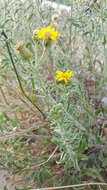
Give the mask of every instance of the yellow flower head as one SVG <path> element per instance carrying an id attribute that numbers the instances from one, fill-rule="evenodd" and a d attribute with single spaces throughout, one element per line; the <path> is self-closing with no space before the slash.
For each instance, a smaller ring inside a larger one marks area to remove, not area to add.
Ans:
<path id="1" fill-rule="evenodd" d="M 51 28 L 51 26 L 46 27 L 48 28 L 42 28 L 37 32 L 35 33 L 35 37 L 38 38 L 43 38 L 44 40 L 45 45 L 47 45 L 50 40 L 54 40 L 52 41 L 56 42 L 56 37 L 62 36 L 57 32 L 59 31 L 55 31 L 55 28 Z"/>
<path id="2" fill-rule="evenodd" d="M 57 70 L 56 73 L 57 73 L 56 77 L 57 81 L 60 81 L 58 82 L 63 81 L 66 83 L 67 83 L 69 79 L 73 76 L 75 75 L 71 72 L 73 71 L 66 70 L 68 71 L 64 72 Z"/>

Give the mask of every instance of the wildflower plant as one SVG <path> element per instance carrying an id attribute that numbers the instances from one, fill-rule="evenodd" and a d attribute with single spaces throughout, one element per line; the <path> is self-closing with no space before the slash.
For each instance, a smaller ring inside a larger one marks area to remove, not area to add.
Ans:
<path id="1" fill-rule="evenodd" d="M 0 109 L 0 165 L 8 169 L 13 174 L 23 174 L 23 180 L 27 183 L 28 179 L 34 182 L 32 189 L 43 187 L 82 183 L 83 181 L 94 180 L 102 182 L 106 181 L 104 173 L 105 173 L 107 164 L 105 159 L 106 155 L 106 142 L 103 129 L 100 127 L 105 125 L 104 121 L 106 117 L 100 104 L 97 104 L 97 94 L 100 101 L 102 94 L 102 88 L 106 81 L 106 53 L 107 47 L 106 40 L 107 12 L 107 6 L 106 2 L 99 6 L 95 3 L 89 7 L 89 11 L 85 11 L 85 2 L 81 1 L 69 1 L 69 5 L 72 5 L 70 15 L 66 14 L 62 10 L 58 17 L 57 31 L 50 23 L 53 13 L 52 11 L 42 9 L 39 2 L 27 1 L 24 3 L 19 1 L 12 3 L 14 1 L 4 1 L 0 14 L 5 20 L 1 19 L 0 26 L 2 34 L 0 38 L 0 56 L 4 56 L 0 61 L 0 90 L 1 96 Z M 88 79 L 90 75 L 95 78 L 95 90 L 94 99 L 90 94 L 92 95 L 94 91 Z M 85 88 L 86 78 L 89 88 Z M 53 47 L 48 45 L 52 42 L 55 46 Z M 49 26 L 44 29 L 44 25 Z M 89 190 L 93 188 L 88 186 Z M 38 29 L 33 33 L 35 28 Z M 89 94 L 90 88 L 92 92 Z M 17 41 L 20 42 L 16 45 Z"/>

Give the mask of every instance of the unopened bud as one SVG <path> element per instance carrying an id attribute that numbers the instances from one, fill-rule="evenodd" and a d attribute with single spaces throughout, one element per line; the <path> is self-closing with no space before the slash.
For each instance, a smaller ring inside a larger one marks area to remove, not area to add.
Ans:
<path id="1" fill-rule="evenodd" d="M 29 60 L 32 56 L 31 52 L 24 46 L 24 41 L 20 41 L 15 47 L 16 50 L 19 51 L 20 56 L 21 54 L 22 59 L 27 60 Z"/>

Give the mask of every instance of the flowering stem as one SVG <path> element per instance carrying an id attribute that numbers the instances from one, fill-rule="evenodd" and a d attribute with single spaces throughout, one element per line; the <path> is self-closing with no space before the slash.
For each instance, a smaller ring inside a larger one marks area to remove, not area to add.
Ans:
<path id="1" fill-rule="evenodd" d="M 69 42 L 69 46 L 71 49 L 71 42 L 72 30 L 72 24 L 70 24 L 69 33 L 69 40 L 68 44 Z M 71 9 L 70 15 L 72 19 L 73 13 L 73 0 L 71 0 L 71 7 L 70 5 Z"/>
<path id="2" fill-rule="evenodd" d="M 31 78 L 31 82 L 33 94 L 34 95 L 34 87 L 35 89 L 34 79 L 31 77 L 33 77 L 32 72 L 32 66 L 30 60 L 28 61 L 30 68 L 31 66 L 31 75 L 30 73 Z M 33 103 L 34 101 L 34 97 L 33 95 L 32 98 Z"/>
<path id="3" fill-rule="evenodd" d="M 34 79 L 32 77 L 33 76 L 32 73 L 32 68 L 31 68 L 31 79 L 32 89 L 34 92 L 34 87 L 35 87 L 34 83 Z M 29 66 L 31 67 L 31 63 L 29 59 L 28 63 L 29 61 Z"/>
<path id="4" fill-rule="evenodd" d="M 6 35 L 3 31 L 2 34 L 5 38 L 6 40 L 5 39 L 6 45 L 10 59 L 14 70 L 19 84 L 19 86 L 23 94 L 29 102 L 31 102 L 42 115 L 45 119 L 46 117 L 45 113 L 43 113 L 39 107 L 29 98 L 29 95 L 28 97 L 24 90 L 22 86 L 22 85 L 19 74 L 18 73 L 13 59 L 10 49 L 7 36 Z"/>
<path id="5" fill-rule="evenodd" d="M 103 36 L 104 40 L 103 45 L 104 59 L 104 60 L 103 68 L 104 66 L 103 70 L 104 76 L 104 81 L 107 81 L 107 60 L 106 49 L 105 36 L 104 24 L 103 17 L 103 5 L 101 8 L 101 16 L 102 22 L 101 20 L 102 28 Z"/>
<path id="6" fill-rule="evenodd" d="M 31 79 L 32 86 L 33 92 L 34 90 L 34 81 L 35 80 Z M 31 76 L 32 76 L 32 75 L 31 74 Z"/>
<path id="7" fill-rule="evenodd" d="M 45 54 L 45 49 L 46 51 L 45 45 L 43 48 L 43 52 L 41 57 L 40 58 L 39 63 L 41 63 Z"/>
<path id="8" fill-rule="evenodd" d="M 31 81 L 33 94 L 34 96 L 34 87 L 35 87 L 34 83 L 34 79 L 32 78 Z M 32 98 L 33 103 L 35 99 L 33 95 Z M 32 73 L 31 76 L 32 77 Z"/>
<path id="9" fill-rule="evenodd" d="M 51 48 L 48 48 L 48 55 L 50 63 L 48 66 L 49 71 L 50 73 L 50 77 L 53 78 L 53 68 L 54 70 L 53 58 Z"/>

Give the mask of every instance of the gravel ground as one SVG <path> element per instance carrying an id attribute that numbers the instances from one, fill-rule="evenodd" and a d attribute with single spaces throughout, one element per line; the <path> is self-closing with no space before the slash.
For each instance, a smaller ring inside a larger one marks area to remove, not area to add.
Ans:
<path id="1" fill-rule="evenodd" d="M 8 188 L 6 190 L 15 190 L 15 188 L 11 183 L 8 178 L 8 172 L 6 170 L 2 169 L 0 169 L 0 190 L 5 190 L 5 187 Z"/>

